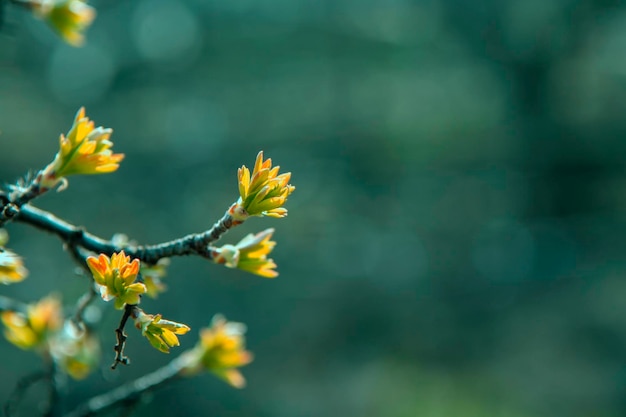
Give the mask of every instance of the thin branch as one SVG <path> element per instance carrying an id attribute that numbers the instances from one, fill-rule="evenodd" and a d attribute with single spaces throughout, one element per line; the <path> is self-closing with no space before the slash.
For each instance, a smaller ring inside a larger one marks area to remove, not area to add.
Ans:
<path id="1" fill-rule="evenodd" d="M 0 211 L 0 226 L 2 226 L 6 223 L 14 219 L 18 215 L 20 210 L 18 206 L 12 203 L 7 203 L 9 204 L 4 205 Z"/>
<path id="2" fill-rule="evenodd" d="M 22 207 L 16 221 L 29 224 L 37 228 L 54 234 L 66 242 L 70 242 L 75 245 L 81 246 L 88 250 L 98 253 L 105 253 L 110 255 L 114 252 L 121 250 L 109 241 L 98 237 L 87 232 L 82 228 L 69 223 L 61 219 L 46 211 L 37 208 L 31 205 L 27 205 Z"/>
<path id="3" fill-rule="evenodd" d="M 48 189 L 40 187 L 39 183 L 33 178 L 31 173 L 28 173 L 25 178 L 18 180 L 17 185 L 12 185 L 8 186 L 10 193 L 2 192 L 0 199 L 1 204 L 0 209 L 0 226 L 14 219 L 19 214 L 21 207 L 47 191 Z"/>
<path id="4" fill-rule="evenodd" d="M 16 206 L 21 207 L 48 190 L 41 188 L 39 184 L 35 181 L 31 181 L 28 186 L 22 189 L 11 198 L 12 201 Z"/>
<path id="5" fill-rule="evenodd" d="M 124 332 L 125 326 L 128 320 L 131 316 L 136 308 L 136 305 L 130 305 L 126 304 L 124 310 L 124 312 L 120 321 L 118 328 L 115 329 L 116 337 L 116 345 L 114 346 L 115 356 L 114 362 L 111 366 L 111 369 L 116 369 L 118 364 L 128 365 L 130 363 L 130 359 L 124 355 L 124 350 L 127 336 Z"/>
<path id="6" fill-rule="evenodd" d="M 143 395 L 177 379 L 186 362 L 184 358 L 183 354 L 163 367 L 158 369 L 135 380 L 125 384 L 109 392 L 92 398 L 63 417 L 85 417 L 94 415 L 133 400 L 138 399 Z"/>
<path id="7" fill-rule="evenodd" d="M 88 273 L 89 281 L 89 289 L 78 300 L 76 304 L 76 309 L 71 319 L 78 328 L 83 332 L 86 328 L 83 316 L 86 309 L 95 298 L 97 294 L 93 282 L 90 271 L 86 263 L 87 255 L 85 250 L 72 243 L 66 244 L 66 249 L 71 255 L 75 262 L 81 267 L 83 271 Z"/>
<path id="8" fill-rule="evenodd" d="M 16 221 L 28 224 L 45 231 L 55 234 L 63 240 L 97 253 L 102 253 L 110 255 L 123 249 L 127 255 L 147 263 L 154 264 L 163 258 L 175 256 L 191 255 L 195 254 L 210 259 L 212 254 L 208 249 L 209 244 L 215 242 L 233 226 L 233 218 L 227 213 L 208 230 L 201 233 L 191 234 L 171 241 L 153 245 L 121 247 L 114 245 L 111 241 L 103 239 L 88 232 L 82 228 L 71 224 L 45 211 L 29 205 L 24 205 L 17 216 Z"/>
<path id="9" fill-rule="evenodd" d="M 89 255 L 86 252 L 86 251 L 73 242 L 68 242 L 65 246 L 66 249 L 70 254 L 75 262 L 82 268 L 84 272 L 87 272 L 89 276 L 91 276 L 91 272 L 88 267 L 86 261 Z"/>
<path id="10" fill-rule="evenodd" d="M 81 331 L 85 330 L 85 325 L 83 316 L 86 309 L 89 305 L 96 297 L 96 292 L 92 284 L 89 291 L 82 295 L 78 301 L 76 306 L 76 310 L 72 318 L 72 320 L 78 327 Z"/>
<path id="11" fill-rule="evenodd" d="M 154 265 L 159 259 L 175 256 L 179 256 L 196 254 L 211 259 L 211 253 L 208 249 L 209 245 L 217 240 L 231 228 L 233 227 L 233 219 L 227 211 L 223 217 L 214 224 L 212 228 L 202 233 L 192 234 L 167 242 L 155 245 L 140 246 L 135 249 L 131 248 L 128 249 L 128 254 L 141 260 Z"/>

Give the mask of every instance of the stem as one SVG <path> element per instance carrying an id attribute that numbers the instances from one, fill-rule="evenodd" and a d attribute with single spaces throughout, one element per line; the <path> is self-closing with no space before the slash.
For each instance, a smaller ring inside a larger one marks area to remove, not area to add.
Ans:
<path id="1" fill-rule="evenodd" d="M 85 250 L 73 243 L 66 244 L 66 248 L 76 263 L 81 267 L 83 271 L 82 276 L 87 273 L 89 280 L 89 289 L 79 299 L 76 304 L 76 309 L 71 319 L 81 332 L 86 330 L 86 326 L 84 322 L 83 315 L 90 303 L 95 299 L 97 294 L 91 274 L 86 262 L 87 256 Z"/>
<path id="2" fill-rule="evenodd" d="M 6 223 L 13 220 L 19 214 L 22 207 L 24 205 L 49 190 L 48 189 L 40 187 L 38 181 L 30 179 L 30 173 L 25 180 L 18 181 L 18 185 L 13 187 L 15 190 L 7 194 L 3 191 L 0 197 L 1 204 L 0 209 L 0 227 Z M 29 185 L 21 185 L 27 181 Z"/>
<path id="3" fill-rule="evenodd" d="M 89 233 L 83 229 L 61 219 L 48 212 L 29 205 L 24 205 L 17 216 L 16 221 L 28 224 L 45 231 L 55 234 L 64 241 L 97 253 L 102 253 L 110 255 L 123 249 L 127 255 L 153 265 L 162 258 L 195 254 L 210 259 L 212 252 L 208 249 L 208 245 L 216 241 L 231 228 L 235 225 L 230 214 L 226 213 L 208 230 L 202 233 L 190 234 L 181 238 L 159 244 L 134 247 L 118 247 L 111 242 Z"/>
<path id="4" fill-rule="evenodd" d="M 86 271 L 91 278 L 91 272 L 86 262 L 88 255 L 87 251 L 86 251 L 72 242 L 65 244 L 66 251 L 67 250 L 75 262 L 82 268 L 85 273 Z"/>
<path id="5" fill-rule="evenodd" d="M 16 206 L 20 207 L 47 191 L 47 189 L 42 189 L 39 184 L 33 181 L 29 185 L 26 189 L 25 189 L 18 195 L 11 200 Z"/>
<path id="6" fill-rule="evenodd" d="M 72 319 L 77 326 L 82 332 L 86 328 L 83 317 L 84 312 L 91 302 L 95 299 L 96 292 L 92 284 L 89 291 L 84 294 L 80 298 L 77 303 L 76 310 L 72 318 Z"/>
<path id="7" fill-rule="evenodd" d="M 105 411 L 121 404 L 140 398 L 142 394 L 146 393 L 164 385 L 169 382 L 173 381 L 177 378 L 185 363 L 181 355 L 163 367 L 158 369 L 135 380 L 125 384 L 107 393 L 93 397 L 63 417 L 81 417 L 92 416 L 100 412 Z"/>
<path id="8" fill-rule="evenodd" d="M 30 205 L 22 206 L 16 221 L 29 224 L 37 228 L 54 234 L 66 242 L 70 242 L 74 245 L 79 245 L 92 252 L 111 254 L 121 249 L 114 246 L 111 242 L 86 232 L 83 228 L 76 226 L 61 219 L 46 211 L 42 210 Z"/>
<path id="9" fill-rule="evenodd" d="M 126 356 L 124 354 L 125 343 L 127 339 L 127 336 L 124 332 L 124 328 L 128 320 L 136 307 L 136 305 L 130 305 L 126 304 L 124 310 L 124 312 L 119 325 L 117 329 L 115 329 L 117 343 L 114 347 L 115 355 L 114 363 L 111 365 L 111 369 L 116 369 L 117 365 L 120 363 L 124 365 L 128 365 L 130 363 L 130 359 Z"/>
<path id="10" fill-rule="evenodd" d="M 223 217 L 214 224 L 212 228 L 202 233 L 188 235 L 178 239 L 154 245 L 140 246 L 135 249 L 131 248 L 128 249 L 128 254 L 148 263 L 154 264 L 162 258 L 195 254 L 211 259 L 211 253 L 208 249 L 209 244 L 216 241 L 231 228 L 233 227 L 233 218 L 226 212 Z"/>

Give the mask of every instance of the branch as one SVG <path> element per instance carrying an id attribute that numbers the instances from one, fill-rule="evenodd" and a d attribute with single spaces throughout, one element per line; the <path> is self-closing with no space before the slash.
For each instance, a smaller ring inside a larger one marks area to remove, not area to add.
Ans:
<path id="1" fill-rule="evenodd" d="M 39 184 L 33 181 L 26 187 L 19 191 L 16 195 L 11 198 L 12 202 L 17 206 L 20 207 L 47 191 L 47 189 L 42 189 Z"/>
<path id="2" fill-rule="evenodd" d="M 49 189 L 41 188 L 38 182 L 28 173 L 25 178 L 18 180 L 17 184 L 8 186 L 10 192 L 0 192 L 0 227 L 12 220 L 19 214 L 21 207 L 47 191 Z"/>
<path id="3" fill-rule="evenodd" d="M 82 268 L 84 272 L 88 273 L 88 276 L 91 276 L 91 272 L 87 264 L 87 259 L 89 255 L 86 252 L 86 251 L 73 242 L 70 242 L 65 245 L 65 249 L 69 252 L 75 262 Z"/>
<path id="4" fill-rule="evenodd" d="M 78 328 L 83 331 L 87 328 L 84 322 L 83 315 L 90 303 L 95 299 L 97 294 L 91 275 L 91 273 L 86 263 L 87 255 L 84 250 L 73 243 L 66 244 L 66 248 L 74 260 L 83 270 L 83 276 L 86 271 L 89 278 L 89 289 L 79 299 L 76 304 L 76 309 L 71 319 Z"/>
<path id="5" fill-rule="evenodd" d="M 139 399 L 143 394 L 154 390 L 176 379 L 183 368 L 185 363 L 183 354 L 163 367 L 156 370 L 109 392 L 92 398 L 75 409 L 63 417 L 83 417 L 92 416 L 98 413 L 105 411 L 122 404 Z"/>
<path id="6" fill-rule="evenodd" d="M 77 303 L 75 312 L 72 318 L 72 320 L 77 327 L 82 331 L 84 331 L 86 327 L 83 316 L 84 312 L 89 305 L 95 298 L 97 294 L 92 284 L 89 290 L 84 294 L 80 298 Z"/>
<path id="7" fill-rule="evenodd" d="M 19 207 L 16 205 L 12 203 L 7 203 L 9 204 L 3 205 L 1 212 L 0 210 L 0 226 L 1 226 L 15 218 L 16 215 L 19 214 Z"/>
<path id="8" fill-rule="evenodd" d="M 124 328 L 128 320 L 131 316 L 137 305 L 125 305 L 124 312 L 119 325 L 115 330 L 117 343 L 114 347 L 115 355 L 114 363 L 111 365 L 111 369 L 116 369 L 118 364 L 128 365 L 130 363 L 130 359 L 126 356 L 124 354 L 125 343 L 127 339 L 127 336 L 124 332 Z"/>
<path id="9" fill-rule="evenodd" d="M 63 240 L 97 253 L 102 253 L 110 255 L 123 249 L 127 255 L 153 265 L 163 258 L 175 256 L 191 255 L 195 254 L 210 259 L 212 254 L 208 249 L 208 245 L 216 241 L 233 226 L 233 218 L 227 213 L 208 230 L 202 233 L 191 234 L 175 240 L 154 245 L 119 247 L 111 242 L 89 233 L 82 228 L 67 222 L 45 211 L 29 205 L 24 205 L 16 217 L 16 221 L 28 224 L 45 231 L 55 234 Z"/>
<path id="10" fill-rule="evenodd" d="M 178 239 L 156 245 L 140 246 L 135 249 L 129 247 L 127 254 L 154 265 L 159 259 L 175 256 L 179 256 L 196 254 L 211 259 L 211 253 L 208 249 L 209 244 L 216 241 L 231 228 L 233 227 L 233 219 L 227 211 L 223 217 L 214 224 L 211 229 L 199 234 L 191 234 Z"/>
<path id="11" fill-rule="evenodd" d="M 30 205 L 27 205 L 22 207 L 15 221 L 29 224 L 39 229 L 55 234 L 64 241 L 76 245 L 81 246 L 88 250 L 99 253 L 111 254 L 122 249 L 112 244 L 112 242 L 98 237 L 87 232 L 82 228 L 69 223 L 61 219 L 46 211 L 42 210 Z"/>

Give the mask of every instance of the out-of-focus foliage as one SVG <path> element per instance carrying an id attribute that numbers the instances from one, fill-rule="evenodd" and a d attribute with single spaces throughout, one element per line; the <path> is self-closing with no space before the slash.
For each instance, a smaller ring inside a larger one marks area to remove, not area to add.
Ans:
<path id="1" fill-rule="evenodd" d="M 84 0 L 25 0 L 23 4 L 29 4 L 26 7 L 30 8 L 37 17 L 47 22 L 54 31 L 67 43 L 74 46 L 81 46 L 84 41 L 84 32 L 93 21 L 96 15 L 95 9 L 84 2 Z"/>
<path id="2" fill-rule="evenodd" d="M 253 354 L 245 349 L 245 338 L 246 326 L 242 323 L 228 321 L 221 315 L 215 315 L 211 322 L 211 326 L 201 329 L 200 339 L 195 348 L 184 353 L 181 357 L 184 363 L 181 373 L 186 376 L 192 376 L 203 370 L 208 370 L 234 387 L 243 388 L 246 383 L 245 379 L 238 368 L 249 364 L 253 358 Z"/>
<path id="3" fill-rule="evenodd" d="M 60 329 L 63 323 L 60 300 L 55 296 L 50 296 L 41 300 L 35 304 L 28 305 L 26 312 L 3 311 L 0 317 L 5 327 L 4 334 L 7 340 L 11 343 L 25 350 L 32 349 L 40 349 L 44 344 L 49 343 L 50 335 Z"/>
<path id="4" fill-rule="evenodd" d="M 10 284 L 20 282 L 27 277 L 28 273 L 27 269 L 23 266 L 23 260 L 16 254 L 0 247 L 0 283 L 5 284 Z"/>
<path id="5" fill-rule="evenodd" d="M 216 311 L 248 325 L 247 343 L 257 360 L 246 368 L 247 390 L 232 390 L 207 376 L 178 383 L 141 408 L 144 413 L 277 417 L 318 416 L 389 416 L 613 417 L 626 413 L 623 397 L 626 350 L 626 179 L 624 168 L 626 113 L 625 73 L 626 5 L 614 0 L 430 0 L 92 1 L 98 12 L 82 48 L 71 48 L 26 12 L 6 7 L 0 41 L 0 180 L 11 181 L 29 169 L 43 167 L 57 150 L 56 134 L 67 130 L 67 116 L 84 104 L 97 122 L 115 128 L 115 148 L 126 155 L 124 166 L 111 175 L 74 179 L 66 192 L 48 195 L 36 203 L 104 237 L 120 231 L 141 243 L 159 242 L 210 227 L 237 197 L 237 168 L 262 149 L 292 173 L 298 192 L 288 199 L 289 214 L 274 238 L 281 243 L 271 252 L 282 274 L 273 281 L 201 261 L 173 260 L 168 269 L 168 292 L 159 295 L 159 311 L 200 330 Z M 3 293 L 31 302 L 56 289 L 68 300 L 85 292 L 86 286 L 55 239 L 11 223 L 11 249 L 23 256 L 31 277 L 18 285 L 2 287 Z M 113 373 L 107 369 L 69 387 L 72 402 L 153 369 L 169 359 L 133 335 L 127 353 L 143 359 Z M 16 380 L 26 366 L 38 367 L 28 354 L 2 342 L 2 378 Z M 272 226 L 273 219 L 252 218 L 222 240 L 233 245 L 250 232 Z M 114 329 L 119 317 L 105 309 L 102 329 Z M 115 342 L 103 333 L 103 353 Z M 154 302 L 145 296 L 141 304 L 149 312 Z M 0 397 L 6 399 L 10 385 L 2 385 Z"/>

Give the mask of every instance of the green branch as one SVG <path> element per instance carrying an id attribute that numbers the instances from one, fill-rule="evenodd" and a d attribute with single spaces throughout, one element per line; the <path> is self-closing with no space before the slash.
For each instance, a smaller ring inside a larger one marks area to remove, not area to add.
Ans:
<path id="1" fill-rule="evenodd" d="M 144 394 L 175 380 L 179 375 L 185 364 L 184 357 L 181 355 L 163 367 L 158 369 L 135 380 L 118 387 L 107 393 L 96 396 L 75 408 L 72 412 L 68 413 L 63 417 L 83 417 L 92 416 L 120 405 L 137 400 Z"/>
<path id="2" fill-rule="evenodd" d="M 96 253 L 103 253 L 109 255 L 124 250 L 126 254 L 149 264 L 154 264 L 161 259 L 175 256 L 196 255 L 211 259 L 211 252 L 208 247 L 212 243 L 220 239 L 233 225 L 233 218 L 227 213 L 208 230 L 202 233 L 190 234 L 181 238 L 166 242 L 153 245 L 120 247 L 115 245 L 112 241 L 103 239 L 90 233 L 79 227 L 65 221 L 48 212 L 30 205 L 25 205 L 20 209 L 14 221 L 27 224 L 56 235 L 64 241 L 70 244 L 79 246 Z"/>

